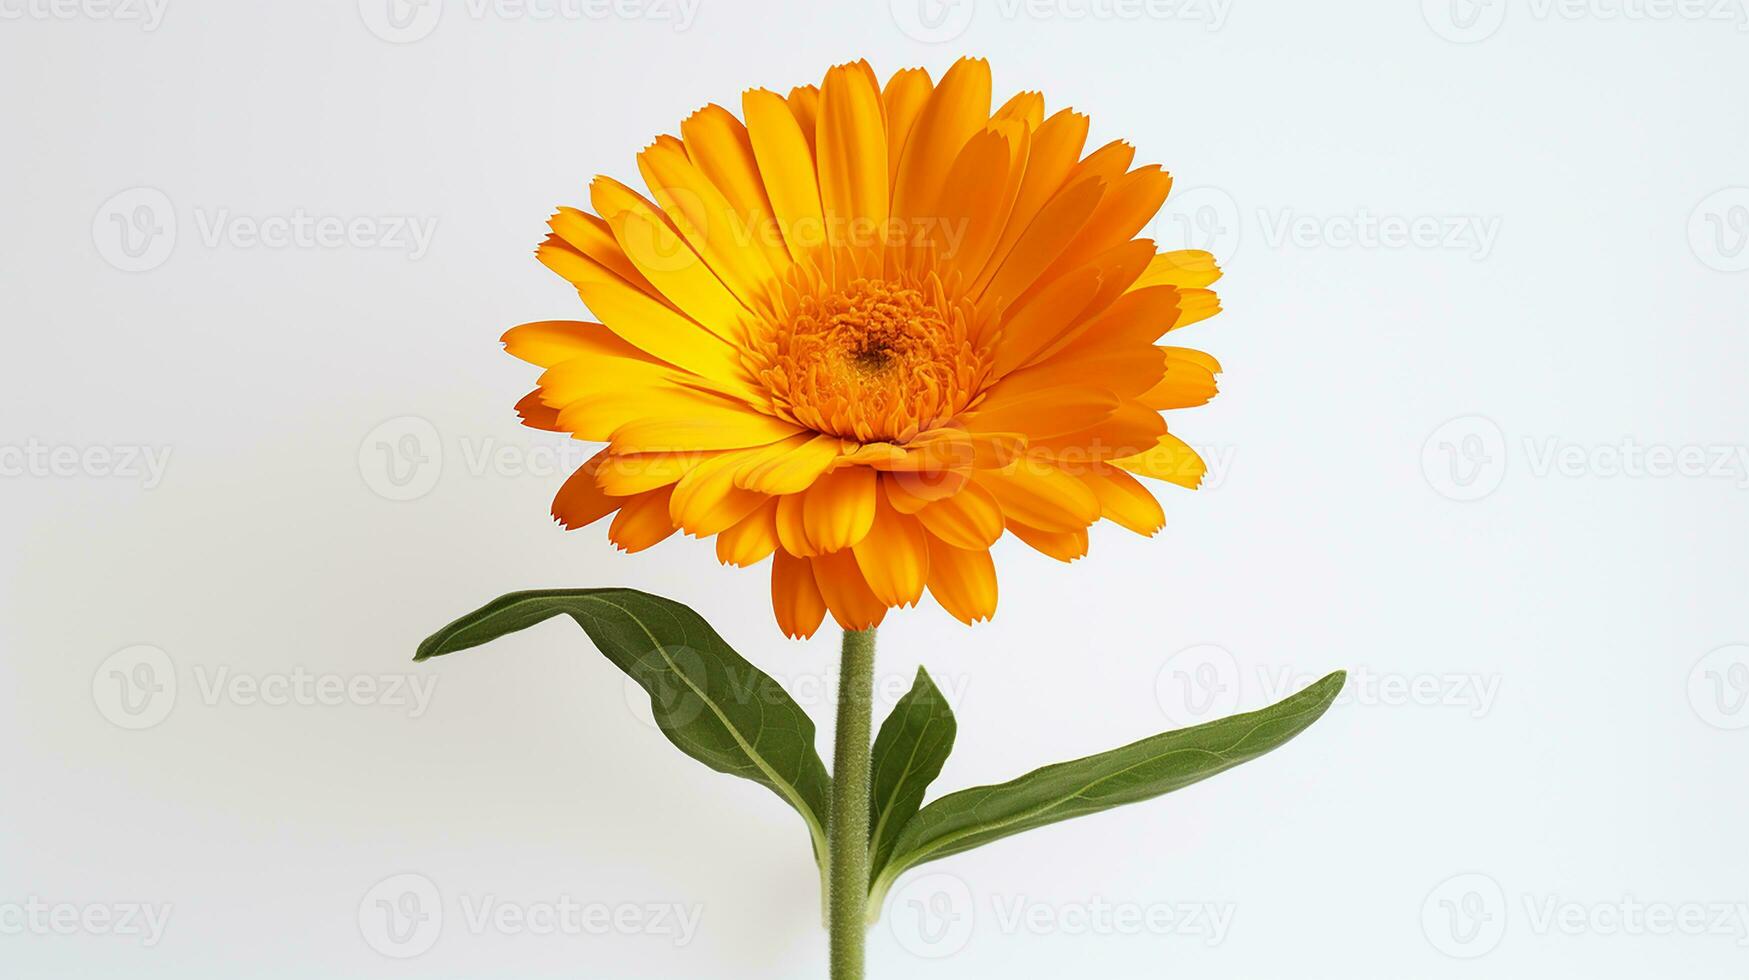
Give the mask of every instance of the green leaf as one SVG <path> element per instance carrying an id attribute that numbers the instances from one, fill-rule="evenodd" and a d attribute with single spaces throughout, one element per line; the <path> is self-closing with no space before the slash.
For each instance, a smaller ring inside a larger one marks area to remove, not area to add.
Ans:
<path id="1" fill-rule="evenodd" d="M 906 824 L 885 862 L 873 866 L 870 901 L 877 906 L 895 879 L 909 868 L 1037 827 L 1166 794 L 1263 755 L 1301 733 L 1324 713 L 1345 683 L 1345 672 L 1337 671 L 1271 707 L 1156 736 L 1104 753 L 1041 768 L 1004 784 L 974 788 L 950 794 L 924 807 Z"/>
<path id="2" fill-rule="evenodd" d="M 602 653 L 650 694 L 654 718 L 667 738 L 684 753 L 718 771 L 750 779 L 771 789 L 803 817 L 811 836 L 817 862 L 824 868 L 826 850 L 824 829 L 830 794 L 830 779 L 815 749 L 815 724 L 776 681 L 736 653 L 696 612 L 677 602 L 631 589 L 530 590 L 505 595 L 444 627 L 420 645 L 414 659 L 420 661 L 470 648 L 560 615 L 568 615 L 581 626 Z"/>
<path id="3" fill-rule="evenodd" d="M 898 701 L 880 729 L 873 745 L 870 834 L 871 867 L 878 868 L 884 863 L 903 828 L 919 810 L 928 785 L 936 778 L 952 749 L 957 727 L 950 705 L 920 666 L 911 690 Z"/>

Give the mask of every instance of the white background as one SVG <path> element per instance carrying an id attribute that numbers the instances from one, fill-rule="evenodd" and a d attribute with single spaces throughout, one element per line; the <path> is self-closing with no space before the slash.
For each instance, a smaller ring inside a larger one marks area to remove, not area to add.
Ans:
<path id="1" fill-rule="evenodd" d="M 931 605 L 891 616 L 880 637 L 882 690 L 900 691 L 922 661 L 955 699 L 962 732 L 938 791 L 987 782 L 1278 696 L 1335 666 L 1354 671 L 1348 693 L 1322 722 L 1278 753 L 1164 799 L 1041 830 L 929 866 L 902 882 L 869 944 L 872 977 L 1741 977 L 1749 960 L 1749 780 L 1748 556 L 1749 36 L 1739 4 L 1480 2 L 1062 4 L 625 1 L 620 10 L 451 4 L 387 12 L 380 4 L 0 0 L 0 323 L 0 501 L 0 974 L 10 977 L 823 977 L 815 877 L 800 821 L 765 789 L 706 771 L 664 742 L 611 666 L 566 622 L 415 668 L 416 641 L 457 614 L 512 588 L 629 584 L 692 603 L 828 726 L 837 631 L 790 643 L 772 625 L 765 572 L 719 568 L 708 544 L 676 538 L 640 556 L 617 556 L 598 528 L 562 534 L 545 515 L 570 447 L 517 425 L 510 407 L 535 377 L 495 342 L 512 323 L 583 315 L 573 291 L 531 257 L 552 206 L 584 203 L 591 174 L 635 179 L 634 153 L 701 104 L 817 80 L 830 63 L 867 56 L 880 71 L 989 56 L 1000 95 L 1032 87 L 1093 115 L 1095 142 L 1123 137 L 1178 178 L 1157 237 L 1222 254 L 1224 313 L 1183 335 L 1225 363 L 1221 397 L 1173 424 L 1218 465 L 1208 489 L 1164 492 L 1170 527 L 1150 541 L 1104 524 L 1074 568 L 1004 542 L 998 618 L 968 630 Z M 620 926 L 537 935 L 473 918 L 487 902 L 536 916 L 564 901 L 606 907 Z M 353 241 L 258 242 L 297 217 L 350 223 Z M 103 923 L 142 904 L 169 914 L 155 937 Z M 699 915 L 685 935 L 659 907 Z M 392 923 L 378 899 L 426 918 Z"/>

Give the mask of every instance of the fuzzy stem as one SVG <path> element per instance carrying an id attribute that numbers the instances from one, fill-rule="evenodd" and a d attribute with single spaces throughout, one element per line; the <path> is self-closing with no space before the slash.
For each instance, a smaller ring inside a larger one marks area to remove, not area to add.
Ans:
<path id="1" fill-rule="evenodd" d="M 836 723 L 832 798 L 827 830 L 829 874 L 828 907 L 831 980 L 863 980 L 869 876 L 869 842 L 872 705 L 875 629 L 844 631 Z"/>

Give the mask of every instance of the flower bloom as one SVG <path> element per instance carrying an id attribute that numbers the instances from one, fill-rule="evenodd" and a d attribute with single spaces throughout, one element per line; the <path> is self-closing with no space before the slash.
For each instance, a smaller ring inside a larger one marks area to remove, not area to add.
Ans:
<path id="1" fill-rule="evenodd" d="M 991 80 L 984 61 L 964 59 L 935 83 L 923 69 L 900 70 L 882 87 L 866 61 L 832 68 L 819 86 L 744 94 L 741 118 L 713 103 L 637 156 L 651 198 L 605 176 L 590 184 L 592 212 L 560 207 L 537 257 L 571 284 L 600 322 L 545 321 L 514 327 L 503 338 L 510 353 L 545 370 L 517 409 L 526 424 L 608 444 L 562 484 L 551 510 L 570 529 L 613 515 L 608 538 L 628 553 L 648 548 L 678 531 L 714 538 L 721 561 L 743 567 L 771 558 L 772 606 L 785 634 L 811 636 L 828 612 L 847 630 L 876 626 L 890 607 L 914 604 L 925 591 L 965 623 L 992 616 L 998 594 L 990 547 L 1007 531 L 1041 553 L 1069 562 L 1087 553 L 1089 526 L 1103 517 L 1146 536 L 1164 526 L 1163 510 L 1137 475 L 1195 488 L 1205 466 L 1159 414 L 1213 398 L 1218 362 L 1199 351 L 1157 343 L 1166 332 L 1218 313 L 1213 257 L 1202 251 L 1159 252 L 1139 234 L 1164 202 L 1172 179 L 1156 165 L 1131 168 L 1133 148 L 1120 140 L 1083 154 L 1089 119 L 1067 108 L 1047 116 L 1041 94 L 1023 91 L 991 112 Z"/>

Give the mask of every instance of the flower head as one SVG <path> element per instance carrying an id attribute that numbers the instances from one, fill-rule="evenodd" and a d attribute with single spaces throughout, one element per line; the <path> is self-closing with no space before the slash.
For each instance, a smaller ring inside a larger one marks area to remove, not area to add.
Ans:
<path id="1" fill-rule="evenodd" d="M 924 591 L 966 623 L 993 615 L 998 590 L 989 547 L 1005 532 L 1064 562 L 1086 554 L 1088 527 L 1103 517 L 1146 536 L 1165 524 L 1160 506 L 1135 475 L 1196 487 L 1205 469 L 1194 451 L 1168 431 L 1160 411 L 1201 405 L 1214 396 L 1218 362 L 1198 351 L 1158 343 L 1166 332 L 1218 313 L 1213 258 L 1201 251 L 1158 252 L 1140 233 L 1162 204 L 1172 181 L 1157 165 L 1131 169 L 1133 148 L 1117 141 L 1083 154 L 1088 118 L 1065 108 L 1046 117 L 1042 95 L 1021 92 L 991 113 L 991 78 L 983 60 L 963 59 L 934 84 L 922 69 L 900 70 L 882 87 L 866 61 L 832 68 L 819 87 L 745 93 L 741 117 L 711 104 L 645 149 L 637 158 L 650 198 L 605 176 L 590 184 L 592 213 L 561 207 L 537 256 L 572 284 L 600 322 L 544 321 L 515 327 L 503 337 L 509 352 L 544 369 L 537 388 L 517 406 L 526 424 L 608 444 L 560 487 L 552 514 L 570 529 L 613 515 L 608 537 L 626 552 L 646 549 L 677 531 L 716 538 L 719 559 L 743 567 L 770 558 L 774 612 L 787 635 L 810 636 L 829 612 L 847 630 L 877 626 L 889 608 L 917 602 Z"/>

